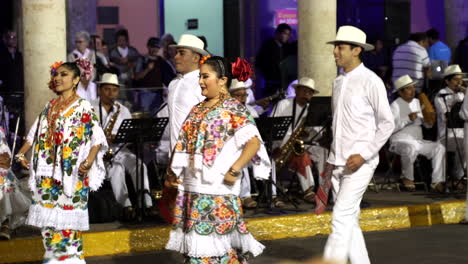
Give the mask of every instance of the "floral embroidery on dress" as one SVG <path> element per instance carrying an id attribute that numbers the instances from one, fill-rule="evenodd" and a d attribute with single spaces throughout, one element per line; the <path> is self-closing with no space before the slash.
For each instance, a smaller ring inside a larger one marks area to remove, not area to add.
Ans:
<path id="1" fill-rule="evenodd" d="M 220 153 L 225 143 L 232 138 L 237 130 L 249 124 L 256 124 L 253 118 L 243 105 L 233 98 L 229 98 L 210 108 L 202 108 L 203 102 L 192 108 L 191 112 L 182 127 L 175 148 L 175 154 L 180 153 L 189 153 L 192 161 L 195 155 L 203 155 L 203 163 L 211 168 L 217 156 Z M 258 156 L 253 159 L 254 163 L 259 161 Z"/>
<path id="2" fill-rule="evenodd" d="M 245 222 L 242 218 L 243 213 L 240 199 L 234 195 L 214 195 L 185 192 L 179 195 L 176 200 L 176 204 L 173 210 L 174 214 L 174 229 L 180 228 L 186 233 L 193 231 L 201 235 L 208 235 L 214 232 L 221 235 L 229 233 L 235 230 L 243 234 L 248 234 Z"/>
<path id="3" fill-rule="evenodd" d="M 66 197 L 63 193 L 63 189 L 60 182 L 51 178 L 46 177 L 42 177 L 40 181 L 38 181 L 36 186 L 38 192 L 34 194 L 33 204 L 39 204 L 47 208 L 53 208 L 58 207 L 64 210 L 85 209 L 87 208 L 87 204 L 89 191 L 89 178 L 87 177 L 80 176 L 75 188 L 73 195 L 71 199 Z"/>
<path id="4" fill-rule="evenodd" d="M 199 258 L 191 257 L 187 257 L 185 263 L 188 264 L 247 264 L 248 256 L 236 251 L 237 250 L 233 249 L 231 251 L 226 254 L 222 256 L 216 257 L 205 257 Z"/>
<path id="5" fill-rule="evenodd" d="M 47 129 L 48 125 L 45 119 L 41 120 L 38 135 L 35 142 L 34 160 L 33 169 L 37 168 L 38 159 L 45 159 L 47 164 L 51 164 L 55 161 L 60 162 L 64 175 L 71 176 L 73 167 L 78 161 L 79 150 L 80 146 L 87 144 L 91 139 L 93 125 L 98 123 L 98 119 L 93 110 L 83 108 L 82 103 L 85 99 L 79 99 L 77 103 L 76 101 L 65 114 L 58 118 L 54 138 L 54 145 L 50 146 L 47 139 Z M 51 108 L 52 100 L 45 108 L 41 115 L 42 117 L 46 117 Z M 71 125 L 71 129 L 65 130 L 65 123 Z M 68 132 L 68 136 L 63 134 Z"/>
<path id="6" fill-rule="evenodd" d="M 80 259 L 84 259 L 83 250 L 83 246 L 82 231 L 77 231 L 68 229 L 66 230 L 59 230 L 52 228 L 46 228 L 42 231 L 43 237 L 43 242 L 46 250 L 45 255 L 44 263 L 46 263 L 50 260 L 54 260 L 63 261 L 69 259 L 75 258 Z"/>

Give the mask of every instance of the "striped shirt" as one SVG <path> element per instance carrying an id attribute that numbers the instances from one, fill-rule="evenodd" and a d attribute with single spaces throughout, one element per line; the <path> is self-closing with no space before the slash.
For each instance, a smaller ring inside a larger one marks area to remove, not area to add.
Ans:
<path id="1" fill-rule="evenodd" d="M 393 54 L 392 62 L 393 66 L 393 71 L 392 80 L 393 82 L 400 77 L 407 74 L 414 80 L 419 82 L 415 85 L 419 91 L 424 83 L 424 76 L 423 67 L 430 67 L 430 62 L 428 54 L 425 48 L 420 45 L 414 41 L 410 40 L 407 42 L 397 47 Z"/>

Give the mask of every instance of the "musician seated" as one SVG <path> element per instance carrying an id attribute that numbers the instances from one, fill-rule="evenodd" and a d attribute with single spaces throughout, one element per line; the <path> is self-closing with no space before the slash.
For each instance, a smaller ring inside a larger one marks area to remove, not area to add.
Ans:
<path id="1" fill-rule="evenodd" d="M 136 186 L 137 167 L 136 166 L 136 156 L 125 147 L 121 148 L 119 152 L 120 144 L 113 144 L 113 139 L 117 133 L 120 126 L 123 120 L 132 118 L 131 114 L 127 107 L 116 101 L 119 95 L 119 87 L 121 86 L 118 82 L 118 77 L 114 74 L 107 73 L 102 76 L 102 80 L 99 84 L 99 97 L 91 102 L 102 126 L 108 141 L 109 147 L 114 154 L 107 152 L 105 157 L 106 163 L 107 177 L 111 183 L 115 197 L 118 203 L 122 205 L 124 209 L 124 219 L 129 220 L 134 218 L 136 214 L 129 198 L 128 188 L 125 179 L 125 172 L 129 173 L 132 179 L 134 186 Z M 152 207 L 152 200 L 149 194 L 149 185 L 146 166 L 144 164 L 143 182 L 145 193 L 145 205 L 149 214 L 155 214 L 155 210 Z"/>
<path id="2" fill-rule="evenodd" d="M 431 189 L 438 192 L 444 192 L 445 170 L 445 147 L 439 142 L 435 142 L 423 140 L 422 125 L 429 128 L 433 125 L 429 123 L 435 116 L 423 118 L 421 107 L 420 100 L 414 98 L 416 90 L 414 83 L 418 82 L 412 80 L 409 75 L 405 75 L 395 80 L 394 84 L 395 88 L 394 93 L 398 93 L 399 97 L 391 104 L 391 109 L 394 116 L 395 128 L 393 135 L 390 138 L 390 150 L 395 153 L 401 156 L 401 161 L 402 171 L 401 180 L 405 188 L 410 191 L 415 191 L 414 178 L 414 169 L 413 165 L 418 155 L 422 155 L 432 160 L 432 168 L 433 166 Z"/>
<path id="3" fill-rule="evenodd" d="M 444 77 L 443 82 L 445 83 L 446 87 L 440 90 L 436 96 L 434 102 L 437 113 L 438 133 L 438 140 L 445 145 L 445 141 L 447 124 L 447 114 L 453 110 L 456 111 L 460 111 L 459 107 L 463 101 L 466 90 L 466 88 L 462 86 L 463 80 L 463 73 L 458 65 L 454 64 L 449 66 L 444 70 L 443 77 Z M 462 127 L 452 129 L 448 127 L 447 147 L 446 145 L 447 151 L 456 153 L 455 154 L 453 175 L 458 179 L 462 178 L 464 174 L 463 165 L 465 158 L 465 153 L 463 145 L 464 132 Z M 458 117 L 458 112 L 451 116 L 452 121 L 456 121 L 454 117 Z M 464 188 L 464 185 L 458 185 L 459 188 Z M 460 159 L 458 155 L 462 156 L 460 161 Z"/>
<path id="4" fill-rule="evenodd" d="M 265 111 L 266 112 L 271 102 L 276 97 L 272 96 L 271 96 L 257 100 L 256 101 L 254 93 L 252 89 L 253 83 L 253 82 L 249 77 L 244 83 L 246 90 L 247 96 L 245 104 L 250 106 L 250 108 L 253 108 L 258 115 L 262 115 Z"/>
<path id="5" fill-rule="evenodd" d="M 274 117 L 293 116 L 292 123 L 287 133 L 281 142 L 275 142 L 273 145 L 275 160 L 279 157 L 282 148 L 284 149 L 292 135 L 294 135 L 297 131 L 303 125 L 307 115 L 308 103 L 311 98 L 319 91 L 315 89 L 315 82 L 310 78 L 305 77 L 300 79 L 298 83 L 294 85 L 295 92 L 296 96 L 293 98 L 287 98 L 280 101 L 278 103 L 273 109 L 271 116 Z M 299 182 L 304 193 L 303 199 L 307 202 L 313 203 L 315 197 L 314 188 L 315 184 L 312 172 L 311 148 L 306 147 L 304 153 L 300 156 L 292 154 L 289 160 L 285 160 L 286 166 L 295 171 L 298 176 Z M 314 127 L 305 129 L 309 134 L 308 137 L 311 137 L 318 132 L 319 128 Z M 277 174 L 276 167 L 279 165 L 274 162 L 272 168 L 272 180 L 276 182 Z M 276 196 L 276 189 L 273 185 L 273 195 Z M 305 139 L 302 135 L 301 139 Z"/>
<path id="6" fill-rule="evenodd" d="M 255 107 L 246 103 L 248 99 L 249 95 L 249 88 L 246 83 L 236 80 L 238 79 L 233 79 L 230 86 L 229 91 L 232 97 L 236 99 L 240 102 L 245 105 L 247 109 L 254 118 L 258 118 L 259 115 Z M 257 208 L 257 203 L 251 196 L 251 189 L 250 176 L 249 172 L 248 167 L 252 167 L 250 163 L 247 167 L 242 168 L 241 188 L 239 196 L 241 198 L 243 207 L 247 209 L 253 208 Z M 264 107 L 259 107 L 262 109 Z"/>

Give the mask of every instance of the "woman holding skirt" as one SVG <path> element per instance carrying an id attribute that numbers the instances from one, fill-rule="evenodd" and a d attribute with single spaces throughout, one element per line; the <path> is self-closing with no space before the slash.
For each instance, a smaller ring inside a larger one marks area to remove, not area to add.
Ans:
<path id="1" fill-rule="evenodd" d="M 258 256 L 265 248 L 247 230 L 243 215 L 241 202 L 238 196 L 240 192 L 240 171 L 251 161 L 257 178 L 268 179 L 271 167 L 268 156 L 258 130 L 252 117 L 243 104 L 229 96 L 228 89 L 233 78 L 246 79 L 250 76 L 251 70 L 247 62 L 238 58 L 236 62 L 231 64 L 226 59 L 219 57 L 204 57 L 201 61 L 199 84 L 206 99 L 198 105 L 194 106 L 183 125 L 171 159 L 166 185 L 179 189 L 175 204 L 173 226 L 166 248 L 180 252 L 186 257 L 186 263 L 247 263 L 248 256 Z"/>

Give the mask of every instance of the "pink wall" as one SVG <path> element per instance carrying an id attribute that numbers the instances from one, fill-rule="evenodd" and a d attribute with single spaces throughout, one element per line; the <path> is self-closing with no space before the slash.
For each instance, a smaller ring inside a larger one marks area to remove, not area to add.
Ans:
<path id="1" fill-rule="evenodd" d="M 117 26 L 122 26 L 128 30 L 130 39 L 130 44 L 136 48 L 137 48 L 140 53 L 144 54 L 147 52 L 146 43 L 148 38 L 152 36 L 160 36 L 159 28 L 160 30 L 159 19 L 159 0 L 97 0 L 97 6 L 119 6 L 119 25 L 97 25 L 97 33 L 102 36 L 103 28 L 114 28 Z"/>
<path id="2" fill-rule="evenodd" d="M 445 21 L 444 4 L 444 0 L 411 0 L 411 32 L 424 32 L 431 28 L 436 28 L 440 32 L 440 36 L 441 40 L 445 40 Z"/>

